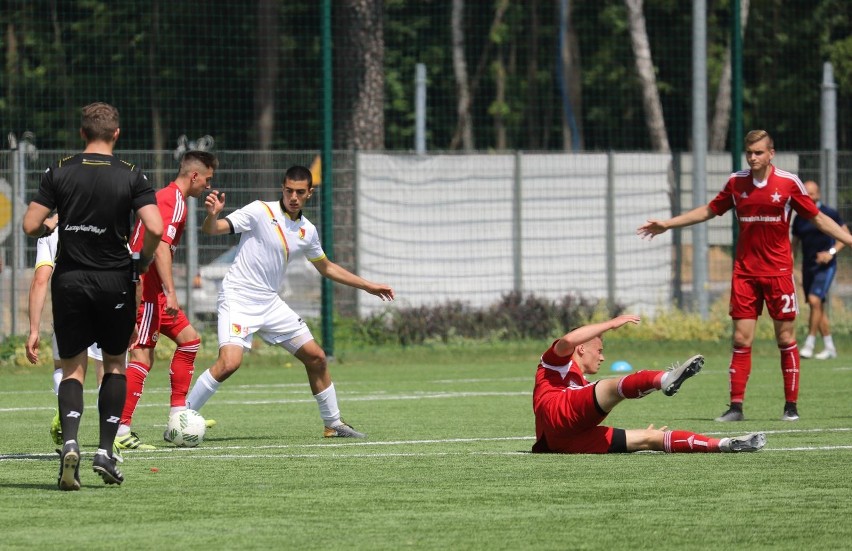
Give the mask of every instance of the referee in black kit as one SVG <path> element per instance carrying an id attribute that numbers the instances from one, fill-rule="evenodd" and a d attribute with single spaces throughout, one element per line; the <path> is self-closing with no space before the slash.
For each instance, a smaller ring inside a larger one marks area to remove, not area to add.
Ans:
<path id="1" fill-rule="evenodd" d="M 86 144 L 82 153 L 64 159 L 43 173 L 38 191 L 23 218 L 23 230 L 29 236 L 38 238 L 57 230 L 59 234 L 58 252 L 51 284 L 54 326 L 63 374 L 58 393 L 58 403 L 64 444 L 60 453 L 59 490 L 76 490 L 80 488 L 79 469 L 80 451 L 77 439 L 83 407 L 83 391 L 87 362 L 87 347 L 95 341 L 103 351 L 104 375 L 98 400 L 100 424 L 99 446 L 93 460 L 93 470 L 101 476 L 106 484 L 121 484 L 124 479 L 112 451 L 126 392 L 125 364 L 127 348 L 135 327 L 136 303 L 134 276 L 145 271 L 161 238 L 163 225 L 152 187 L 137 166 L 113 157 L 113 149 L 120 133 L 118 109 L 101 102 L 83 106 L 80 133 Z M 141 258 L 132 260 L 128 245 L 134 212 L 147 228 Z M 48 216 L 55 209 L 58 213 L 58 223 L 53 228 Z"/>

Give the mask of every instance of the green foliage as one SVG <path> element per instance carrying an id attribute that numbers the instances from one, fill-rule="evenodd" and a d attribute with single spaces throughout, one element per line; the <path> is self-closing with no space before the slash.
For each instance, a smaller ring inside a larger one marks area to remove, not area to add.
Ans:
<path id="1" fill-rule="evenodd" d="M 508 293 L 490 307 L 478 309 L 457 301 L 429 307 L 423 306 L 384 311 L 360 320 L 340 317 L 335 319 L 335 341 L 338 348 L 361 350 L 376 345 L 399 345 L 405 347 L 427 344 L 452 344 L 480 342 L 535 341 L 555 338 L 580 325 L 605 320 L 630 311 L 620 304 L 609 310 L 605 303 L 570 294 L 557 301 L 551 301 L 529 294 Z M 607 334 L 607 340 L 629 340 L 645 342 L 666 341 L 730 343 L 732 323 L 728 313 L 728 296 L 723 294 L 711 307 L 708 318 L 704 319 L 697 313 L 671 308 L 660 308 L 656 316 L 643 318 L 638 326 L 629 325 Z M 831 319 L 833 335 L 852 335 L 852 313 L 845 308 L 841 300 L 832 301 Z M 755 337 L 759 340 L 774 340 L 774 326 L 771 319 L 764 315 L 758 320 Z M 799 342 L 805 339 L 807 312 L 800 314 L 797 329 Z M 320 335 L 317 327 L 313 334 Z"/>
<path id="2" fill-rule="evenodd" d="M 544 339 L 563 333 L 569 329 L 587 322 L 606 306 L 602 303 L 573 295 L 567 295 L 557 302 L 532 295 L 512 292 L 503 295 L 500 301 L 486 308 L 477 308 L 459 301 L 452 301 L 434 306 L 421 306 L 396 309 L 375 314 L 357 323 L 346 323 L 336 319 L 336 334 L 343 332 L 346 336 L 344 340 L 353 339 L 363 344 L 385 344 L 392 343 L 409 346 L 435 342 L 448 343 L 470 340 L 481 341 Z M 616 315 L 624 309 L 617 305 L 610 314 Z"/>
<path id="3" fill-rule="evenodd" d="M 30 365 L 25 354 L 26 338 L 22 336 L 9 336 L 0 342 L 0 366 L 8 365 L 9 366 L 22 367 Z M 48 347 L 48 357 L 51 358 L 52 356 Z"/>
<path id="4" fill-rule="evenodd" d="M 116 103 L 123 115 L 121 149 L 151 149 L 159 131 L 170 148 L 178 136 L 214 135 L 218 149 L 240 150 L 254 147 L 262 118 L 274 118 L 273 144 L 279 149 L 310 149 L 321 147 L 322 93 L 321 1 L 218 2 L 215 9 L 201 9 L 192 2 L 78 0 L 74 1 L 8 0 L 9 9 L 0 11 L 3 92 L 0 103 L 3 132 L 33 130 L 42 149 L 77 148 L 78 107 L 96 99 Z M 752 1 L 745 31 L 744 52 L 746 126 L 769 127 L 783 149 L 818 149 L 819 78 L 823 60 L 830 59 L 838 70 L 838 104 L 848 106 L 852 4 L 846 0 Z M 474 93 L 471 107 L 476 146 L 484 151 L 496 146 L 494 114 L 503 115 L 509 149 L 562 149 L 561 99 L 555 75 L 559 35 L 558 6 L 552 2 L 510 2 L 500 24 L 493 25 L 498 2 L 464 2 L 465 59 L 472 79 L 480 65 L 487 67 L 499 59 L 505 68 L 505 101 L 496 105 L 496 75 L 484 70 Z M 457 124 L 457 85 L 453 70 L 449 2 L 413 0 L 371 0 L 358 2 L 333 2 L 332 24 L 335 98 L 361 93 L 352 53 L 338 47 L 349 28 L 353 9 L 381 9 L 383 16 L 381 67 L 384 78 L 384 136 L 388 150 L 412 149 L 415 63 L 425 63 L 428 74 L 428 144 L 433 151 L 448 148 Z M 578 43 L 583 105 L 575 106 L 588 150 L 646 150 L 649 142 L 623 0 L 601 0 L 593 2 L 571 2 L 570 20 Z M 672 149 L 689 150 L 691 131 L 691 10 L 676 0 L 645 0 L 643 11 Z M 708 62 L 712 104 L 730 34 L 731 0 L 708 2 Z M 260 40 L 258 5 L 272 6 L 272 41 Z M 261 78 L 263 62 L 274 53 L 278 61 L 269 82 Z M 271 112 L 257 104 L 259 89 L 277 99 Z M 842 129 L 849 115 L 841 108 L 838 124 Z M 336 123 L 348 116 L 336 105 Z M 841 148 L 848 147 L 846 134 L 840 133 Z"/>

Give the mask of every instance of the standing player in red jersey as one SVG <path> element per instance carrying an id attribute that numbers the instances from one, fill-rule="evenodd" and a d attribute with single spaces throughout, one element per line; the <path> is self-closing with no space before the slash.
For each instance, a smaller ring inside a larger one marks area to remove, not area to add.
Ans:
<path id="1" fill-rule="evenodd" d="M 771 162 L 775 153 L 773 140 L 765 130 L 752 130 L 745 136 L 745 153 L 750 169 L 732 174 L 722 191 L 709 203 L 667 220 L 649 220 L 637 229 L 637 235 L 651 238 L 668 230 L 700 223 L 734 209 L 739 225 L 739 234 L 731 284 L 730 315 L 733 321 L 733 352 L 730 367 L 730 408 L 715 420 L 723 422 L 744 420 L 743 405 L 745 391 L 751 368 L 751 350 L 757 322 L 765 303 L 774 324 L 776 340 L 780 352 L 786 405 L 781 420 L 794 421 L 799 419 L 797 407 L 800 359 L 795 336 L 795 318 L 798 311 L 789 234 L 792 210 L 824 233 L 852 247 L 852 237 L 816 207 L 799 178 L 794 174 L 776 168 Z"/>
<path id="2" fill-rule="evenodd" d="M 604 360 L 602 334 L 629 323 L 638 324 L 641 318 L 634 315 L 623 315 L 610 320 L 577 328 L 555 341 L 542 356 L 537 370 L 533 398 L 536 429 L 536 439 L 532 453 L 623 453 L 647 450 L 683 453 L 744 452 L 757 451 L 766 444 L 765 433 L 754 433 L 739 437 L 718 439 L 688 431 L 656 429 L 652 425 L 645 429 L 623 429 L 599 425 L 614 407 L 625 399 L 638 399 L 661 389 L 666 396 L 673 396 L 684 382 L 701 370 L 705 358 L 696 355 L 666 371 L 641 371 L 618 378 L 607 378 L 589 383 L 584 375 L 597 373 Z"/>
<path id="3" fill-rule="evenodd" d="M 200 197 L 203 191 L 210 188 L 218 161 L 213 154 L 202 151 L 187 151 L 182 158 L 177 179 L 156 193 L 157 201 L 165 230 L 155 253 L 152 266 L 141 280 L 141 299 L 137 312 L 139 339 L 131 348 L 127 368 L 127 387 L 125 403 L 115 443 L 121 449 L 155 449 L 152 445 L 142 443 L 135 432 L 131 431 L 132 417 L 143 391 L 145 380 L 155 360 L 155 348 L 160 335 L 165 335 L 176 343 L 177 347 L 170 364 L 171 399 L 170 414 L 186 408 L 186 398 L 193 374 L 195 358 L 200 346 L 200 337 L 179 307 L 172 271 L 172 258 L 184 231 L 187 214 L 186 196 Z M 142 246 L 145 230 L 137 223 L 131 239 L 131 250 L 136 251 Z"/>

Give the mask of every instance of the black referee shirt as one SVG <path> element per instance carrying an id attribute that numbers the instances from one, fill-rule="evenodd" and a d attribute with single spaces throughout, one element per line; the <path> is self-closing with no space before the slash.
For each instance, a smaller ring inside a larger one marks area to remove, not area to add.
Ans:
<path id="1" fill-rule="evenodd" d="M 57 272 L 72 269 L 99 270 L 122 270 L 130 268 L 131 261 L 127 246 L 136 210 L 150 204 L 156 204 L 155 192 L 141 171 L 136 166 L 109 155 L 81 153 L 61 160 L 56 167 L 48 168 L 42 176 L 40 186 L 34 201 L 52 210 L 56 209 L 59 216 L 59 243 L 56 265 Z"/>

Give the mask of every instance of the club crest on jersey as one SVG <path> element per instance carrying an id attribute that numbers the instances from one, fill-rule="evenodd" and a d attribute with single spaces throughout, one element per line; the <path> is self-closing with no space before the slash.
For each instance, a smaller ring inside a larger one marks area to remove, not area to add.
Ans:
<path id="1" fill-rule="evenodd" d="M 305 237 L 305 230 L 304 228 L 300 228 L 298 234 L 300 239 L 304 239 Z"/>
<path id="2" fill-rule="evenodd" d="M 240 325 L 241 324 L 231 324 L 231 335 L 234 336 L 245 337 L 248 333 L 248 328 Z"/>
<path id="3" fill-rule="evenodd" d="M 777 189 L 772 196 L 771 194 L 772 202 L 775 203 L 780 202 L 781 198 L 781 196 L 778 192 Z"/>
<path id="4" fill-rule="evenodd" d="M 743 191 L 740 197 L 747 200 L 748 196 L 747 192 Z"/>

